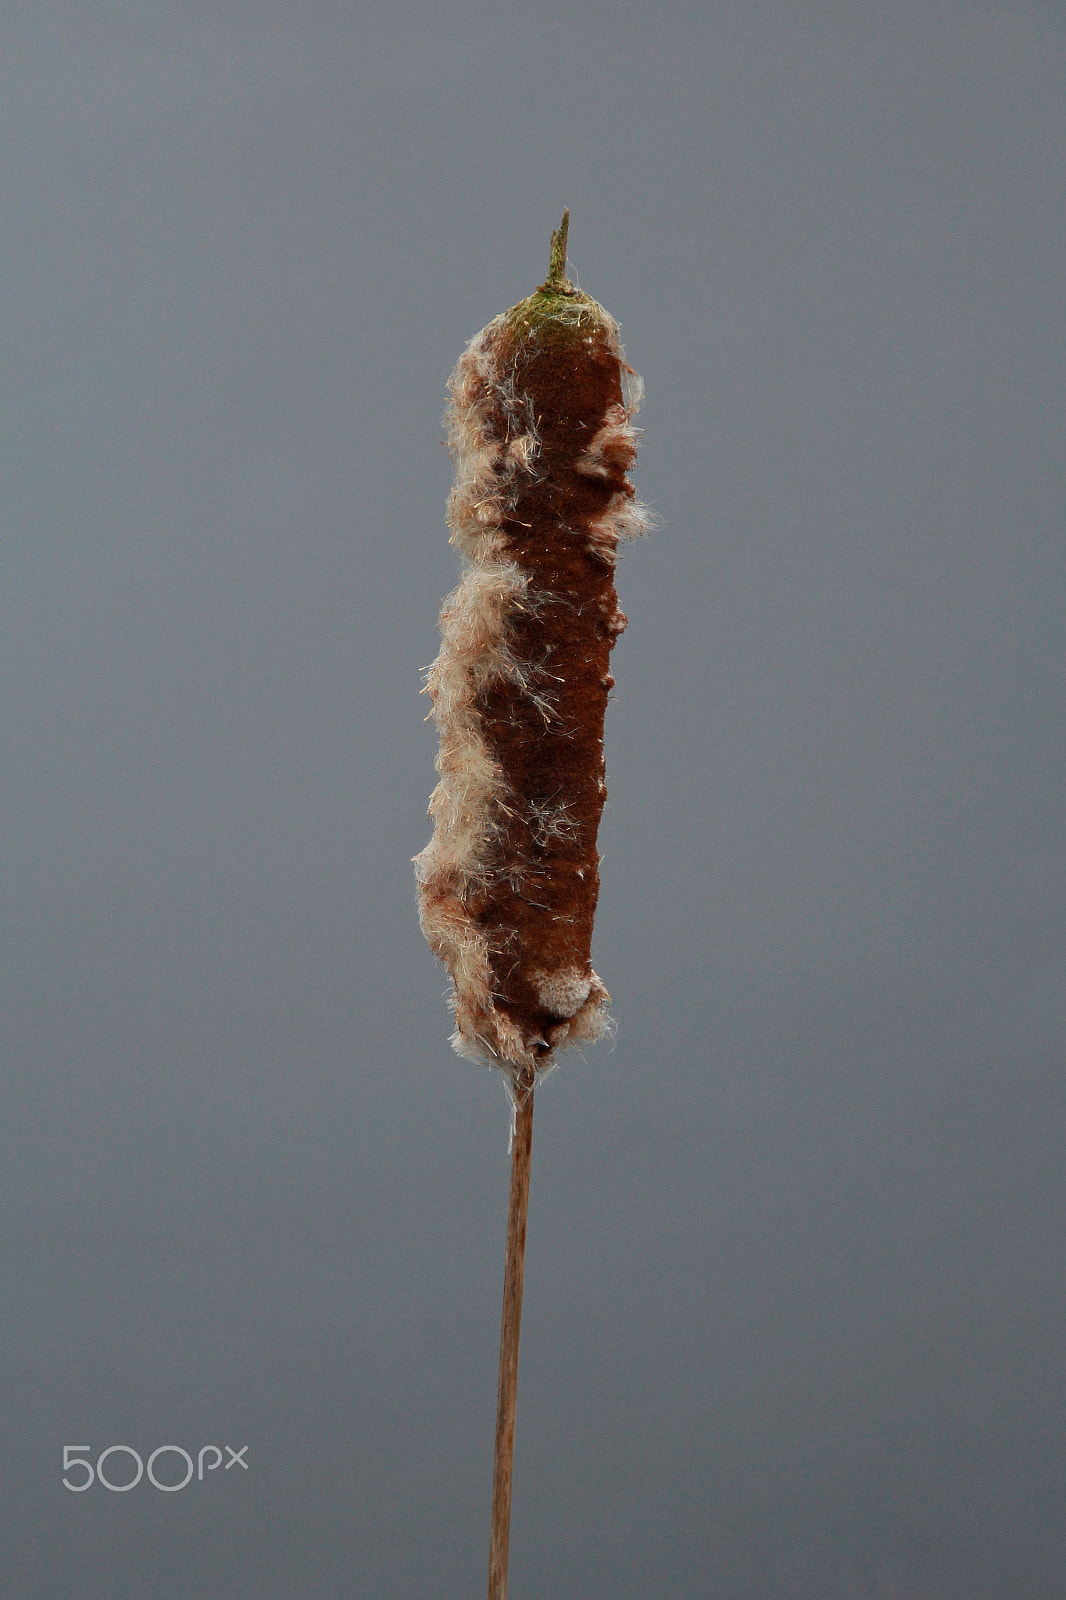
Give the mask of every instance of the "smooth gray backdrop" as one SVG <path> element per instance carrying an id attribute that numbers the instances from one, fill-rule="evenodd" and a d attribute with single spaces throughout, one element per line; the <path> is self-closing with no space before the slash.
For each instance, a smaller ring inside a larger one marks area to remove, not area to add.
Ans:
<path id="1" fill-rule="evenodd" d="M 1066 12 L 1052 3 L 410 4 L 403 0 L 7 0 L 0 23 L 3 430 L 0 685 L 3 1404 L 1 1592 L 12 1600 L 457 1600 L 484 1592 L 508 1153 L 505 1097 L 489 1072 L 451 1056 L 444 977 L 418 934 L 410 857 L 425 843 L 435 737 L 417 691 L 456 566 L 442 517 L 451 474 L 440 426 L 446 376 L 468 337 L 544 278 L 550 230 L 571 207 L 571 269 L 617 317 L 648 392 L 637 481 L 660 523 L 618 574 L 630 628 L 616 651 L 597 963 L 615 997 L 617 1041 L 566 1064 L 538 1097 L 512 1537 L 511 1600 L 1058 1600 L 1066 1590 L 1066 1158 L 1066 842 L 1062 713 L 1066 662 L 1063 397 Z M 62 1446 L 203 1447 L 250 1448 L 179 1492 L 63 1488 Z"/>

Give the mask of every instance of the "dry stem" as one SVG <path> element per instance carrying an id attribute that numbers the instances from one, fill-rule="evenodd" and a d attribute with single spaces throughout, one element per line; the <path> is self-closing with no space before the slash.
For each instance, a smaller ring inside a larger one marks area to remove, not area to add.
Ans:
<path id="1" fill-rule="evenodd" d="M 506 1600 L 507 1594 L 511 1496 L 519 1349 L 533 1121 L 533 1074 L 523 1070 L 515 1085 L 516 1112 L 513 1144 L 502 1317 L 488 1591 L 488 1600 Z"/>

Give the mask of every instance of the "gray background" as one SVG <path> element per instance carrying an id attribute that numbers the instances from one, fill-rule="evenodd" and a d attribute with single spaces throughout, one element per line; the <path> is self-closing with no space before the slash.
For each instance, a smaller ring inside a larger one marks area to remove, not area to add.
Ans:
<path id="1" fill-rule="evenodd" d="M 617 317 L 648 392 L 638 483 L 661 523 L 618 575 L 630 628 L 616 651 L 597 963 L 616 999 L 617 1042 L 566 1064 L 538 1097 L 512 1544 L 512 1600 L 1056 1600 L 1066 1591 L 1063 1236 L 1066 852 L 1063 823 L 1063 94 L 1066 17 L 1057 4 L 536 6 L 8 0 L 0 27 L 3 416 L 2 668 L 3 1594 L 23 1600 L 275 1600 L 483 1593 L 508 1155 L 506 1101 L 490 1073 L 450 1055 L 444 978 L 418 934 L 410 858 L 425 842 L 435 736 L 417 691 L 456 566 L 442 518 L 451 473 L 439 426 L 446 376 L 468 337 L 544 277 L 550 230 L 571 206 L 571 269 Z M 176 1493 L 63 1489 L 62 1445 L 200 1446 L 249 1444 L 248 1463 Z"/>

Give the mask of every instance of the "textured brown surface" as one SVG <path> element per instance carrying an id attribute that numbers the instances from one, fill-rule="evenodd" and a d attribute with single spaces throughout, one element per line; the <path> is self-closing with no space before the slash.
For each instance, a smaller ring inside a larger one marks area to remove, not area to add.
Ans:
<path id="1" fill-rule="evenodd" d="M 549 325 L 512 335 L 515 389 L 529 395 L 541 446 L 536 479 L 524 486 L 504 523 L 509 555 L 529 576 L 529 606 L 512 625 L 512 652 L 527 667 L 536 701 L 514 681 L 496 682 L 478 698 L 487 740 L 516 799 L 500 847 L 500 863 L 520 861 L 524 868 L 518 888 L 502 871 L 478 902 L 475 915 L 490 937 L 496 1005 L 512 1016 L 527 1039 L 548 1038 L 559 1019 L 537 996 L 536 974 L 570 967 L 589 975 L 591 937 L 599 884 L 597 832 L 605 797 L 603 746 L 604 715 L 610 686 L 609 653 L 624 624 L 613 580 L 613 553 L 589 539 L 589 528 L 619 491 L 632 495 L 621 465 L 607 464 L 606 476 L 592 477 L 575 466 L 613 406 L 622 405 L 621 364 L 609 330 L 599 323 L 586 332 Z M 538 817 L 564 806 L 564 837 L 547 838 Z"/>

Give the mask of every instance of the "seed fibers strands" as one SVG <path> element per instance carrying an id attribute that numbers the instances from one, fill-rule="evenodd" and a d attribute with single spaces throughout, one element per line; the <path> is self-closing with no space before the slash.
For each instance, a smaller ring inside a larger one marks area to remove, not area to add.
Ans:
<path id="1" fill-rule="evenodd" d="M 511 1476 L 534 1088 L 561 1050 L 599 1040 L 609 1028 L 607 989 L 591 966 L 591 938 L 599 885 L 597 833 L 605 797 L 603 737 L 611 648 L 626 624 L 613 582 L 618 542 L 643 532 L 648 518 L 625 474 L 635 459 L 640 380 L 627 364 L 612 317 L 565 278 L 568 212 L 552 239 L 550 276 L 534 294 L 496 319 L 471 341 L 452 374 L 446 423 L 456 474 L 447 512 L 451 535 L 464 561 L 464 576 L 441 610 L 442 649 L 425 682 L 440 735 L 439 782 L 430 800 L 433 839 L 415 859 L 420 917 L 425 936 L 452 976 L 456 1051 L 502 1069 L 514 1109 L 488 1600 L 506 1600 Z"/>

